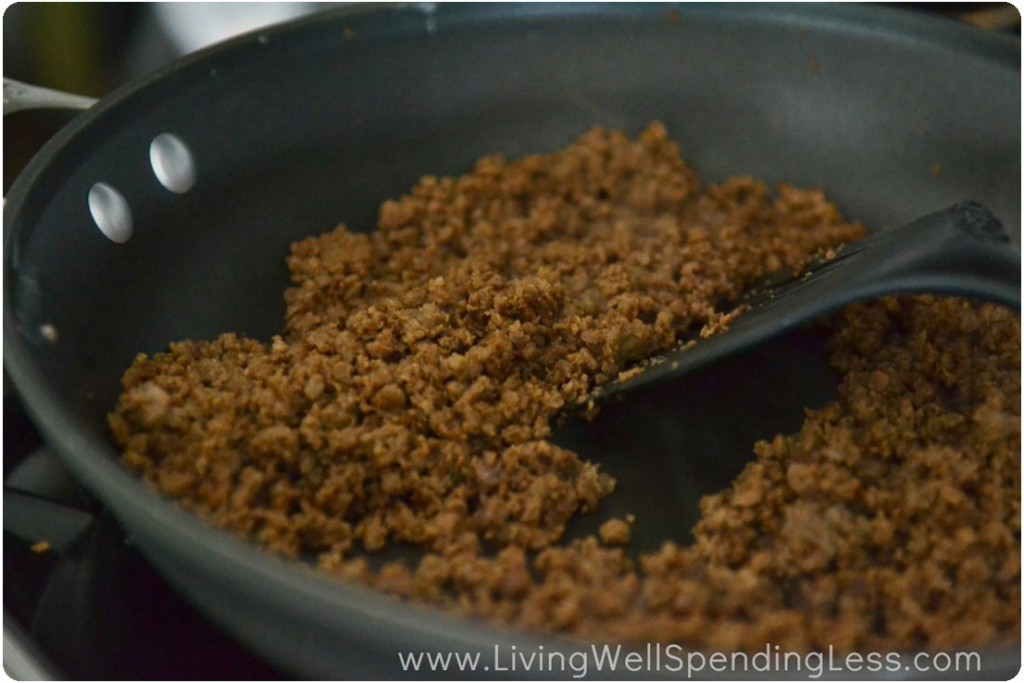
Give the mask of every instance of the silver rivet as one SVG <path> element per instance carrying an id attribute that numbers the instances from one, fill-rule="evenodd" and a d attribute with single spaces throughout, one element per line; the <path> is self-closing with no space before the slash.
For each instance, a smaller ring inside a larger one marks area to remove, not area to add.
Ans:
<path id="1" fill-rule="evenodd" d="M 180 194 L 187 192 L 194 185 L 196 178 L 194 161 L 191 152 L 181 139 L 171 133 L 162 133 L 154 138 L 150 146 L 150 159 L 153 170 L 160 183 L 170 191 Z"/>
<path id="2" fill-rule="evenodd" d="M 125 243 L 131 238 L 133 230 L 133 222 L 129 205 L 123 196 L 109 184 L 102 182 L 98 182 L 92 186 L 88 194 L 88 203 L 91 214 L 98 228 L 107 238 L 116 243 Z"/>
<path id="3" fill-rule="evenodd" d="M 257 40 L 260 45 L 267 45 L 269 41 L 268 37 L 265 35 L 262 35 L 258 36 Z"/>
<path id="4" fill-rule="evenodd" d="M 51 343 L 56 343 L 59 337 L 57 328 L 53 325 L 49 323 L 44 323 L 39 328 L 39 332 L 43 339 Z"/>

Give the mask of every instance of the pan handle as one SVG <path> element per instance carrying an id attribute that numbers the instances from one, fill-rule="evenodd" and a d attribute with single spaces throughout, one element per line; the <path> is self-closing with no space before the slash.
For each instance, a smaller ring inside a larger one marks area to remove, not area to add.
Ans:
<path id="1" fill-rule="evenodd" d="M 3 78 L 3 113 L 4 117 L 21 110 L 38 109 L 61 109 L 84 110 L 96 103 L 96 99 L 72 94 L 28 84 L 8 78 Z"/>

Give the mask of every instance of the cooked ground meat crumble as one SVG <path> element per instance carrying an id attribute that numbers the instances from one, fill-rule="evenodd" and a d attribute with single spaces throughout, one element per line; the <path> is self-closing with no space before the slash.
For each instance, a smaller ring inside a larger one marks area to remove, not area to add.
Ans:
<path id="1" fill-rule="evenodd" d="M 592 538 L 560 543 L 567 521 L 595 509 L 616 485 L 612 474 L 550 441 L 552 419 L 645 358 L 726 324 L 742 294 L 775 270 L 797 271 L 813 257 L 864 234 L 861 225 L 844 221 L 822 192 L 780 185 L 774 193 L 751 177 L 703 186 L 658 123 L 634 139 L 597 127 L 560 152 L 515 160 L 488 156 L 461 178 L 423 178 L 406 197 L 382 204 L 376 233 L 333 232 L 294 244 L 287 262 L 292 275 L 283 332 L 268 344 L 228 334 L 209 342 L 183 341 L 152 357 L 140 355 L 124 376 L 124 393 L 109 421 L 127 464 L 151 484 L 208 520 L 291 557 L 311 560 L 324 571 L 404 597 L 529 629 L 606 641 L 672 642 L 700 648 L 759 650 L 767 641 L 791 650 L 890 650 L 1020 642 L 1020 321 L 1011 310 L 949 298 L 906 297 L 853 306 L 837 318 L 831 358 L 843 375 L 838 401 L 809 413 L 800 432 L 753 445 L 752 461 L 727 490 L 704 498 L 691 547 L 670 543 L 633 561 L 624 547 L 642 518 L 606 521 Z M 373 567 L 364 556 L 397 545 L 419 547 L 418 561 Z"/>

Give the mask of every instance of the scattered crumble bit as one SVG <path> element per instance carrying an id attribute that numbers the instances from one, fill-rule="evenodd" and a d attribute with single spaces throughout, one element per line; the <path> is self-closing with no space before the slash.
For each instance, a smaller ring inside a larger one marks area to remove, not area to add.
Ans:
<path id="1" fill-rule="evenodd" d="M 618 374 L 617 379 L 618 381 L 623 382 L 643 374 L 645 367 L 641 366 L 637 366 L 623 371 Z"/>
<path id="2" fill-rule="evenodd" d="M 737 317 L 748 311 L 750 307 L 748 304 L 742 304 L 725 313 L 716 313 L 701 329 L 699 335 L 701 339 L 706 339 L 727 329 Z"/>
<path id="3" fill-rule="evenodd" d="M 624 545 L 628 543 L 630 538 L 630 522 L 619 519 L 610 519 L 601 525 L 598 532 L 602 542 L 607 545 Z"/>

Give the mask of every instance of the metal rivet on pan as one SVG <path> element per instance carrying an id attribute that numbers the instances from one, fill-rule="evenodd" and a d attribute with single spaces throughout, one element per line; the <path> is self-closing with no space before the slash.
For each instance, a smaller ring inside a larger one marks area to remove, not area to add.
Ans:
<path id="1" fill-rule="evenodd" d="M 116 243 L 125 243 L 131 238 L 133 230 L 133 223 L 130 208 L 124 197 L 108 183 L 98 182 L 92 186 L 88 194 L 88 203 L 91 214 L 98 228 L 107 238 Z"/>
<path id="2" fill-rule="evenodd" d="M 191 152 L 181 139 L 171 133 L 162 133 L 154 138 L 150 146 L 150 159 L 153 170 L 160 183 L 169 190 L 179 194 L 187 192 L 194 185 L 196 177 L 194 161 Z"/>
<path id="3" fill-rule="evenodd" d="M 39 332 L 43 339 L 50 343 L 54 343 L 58 341 L 59 335 L 57 328 L 53 325 L 49 323 L 44 323 L 39 328 Z"/>

